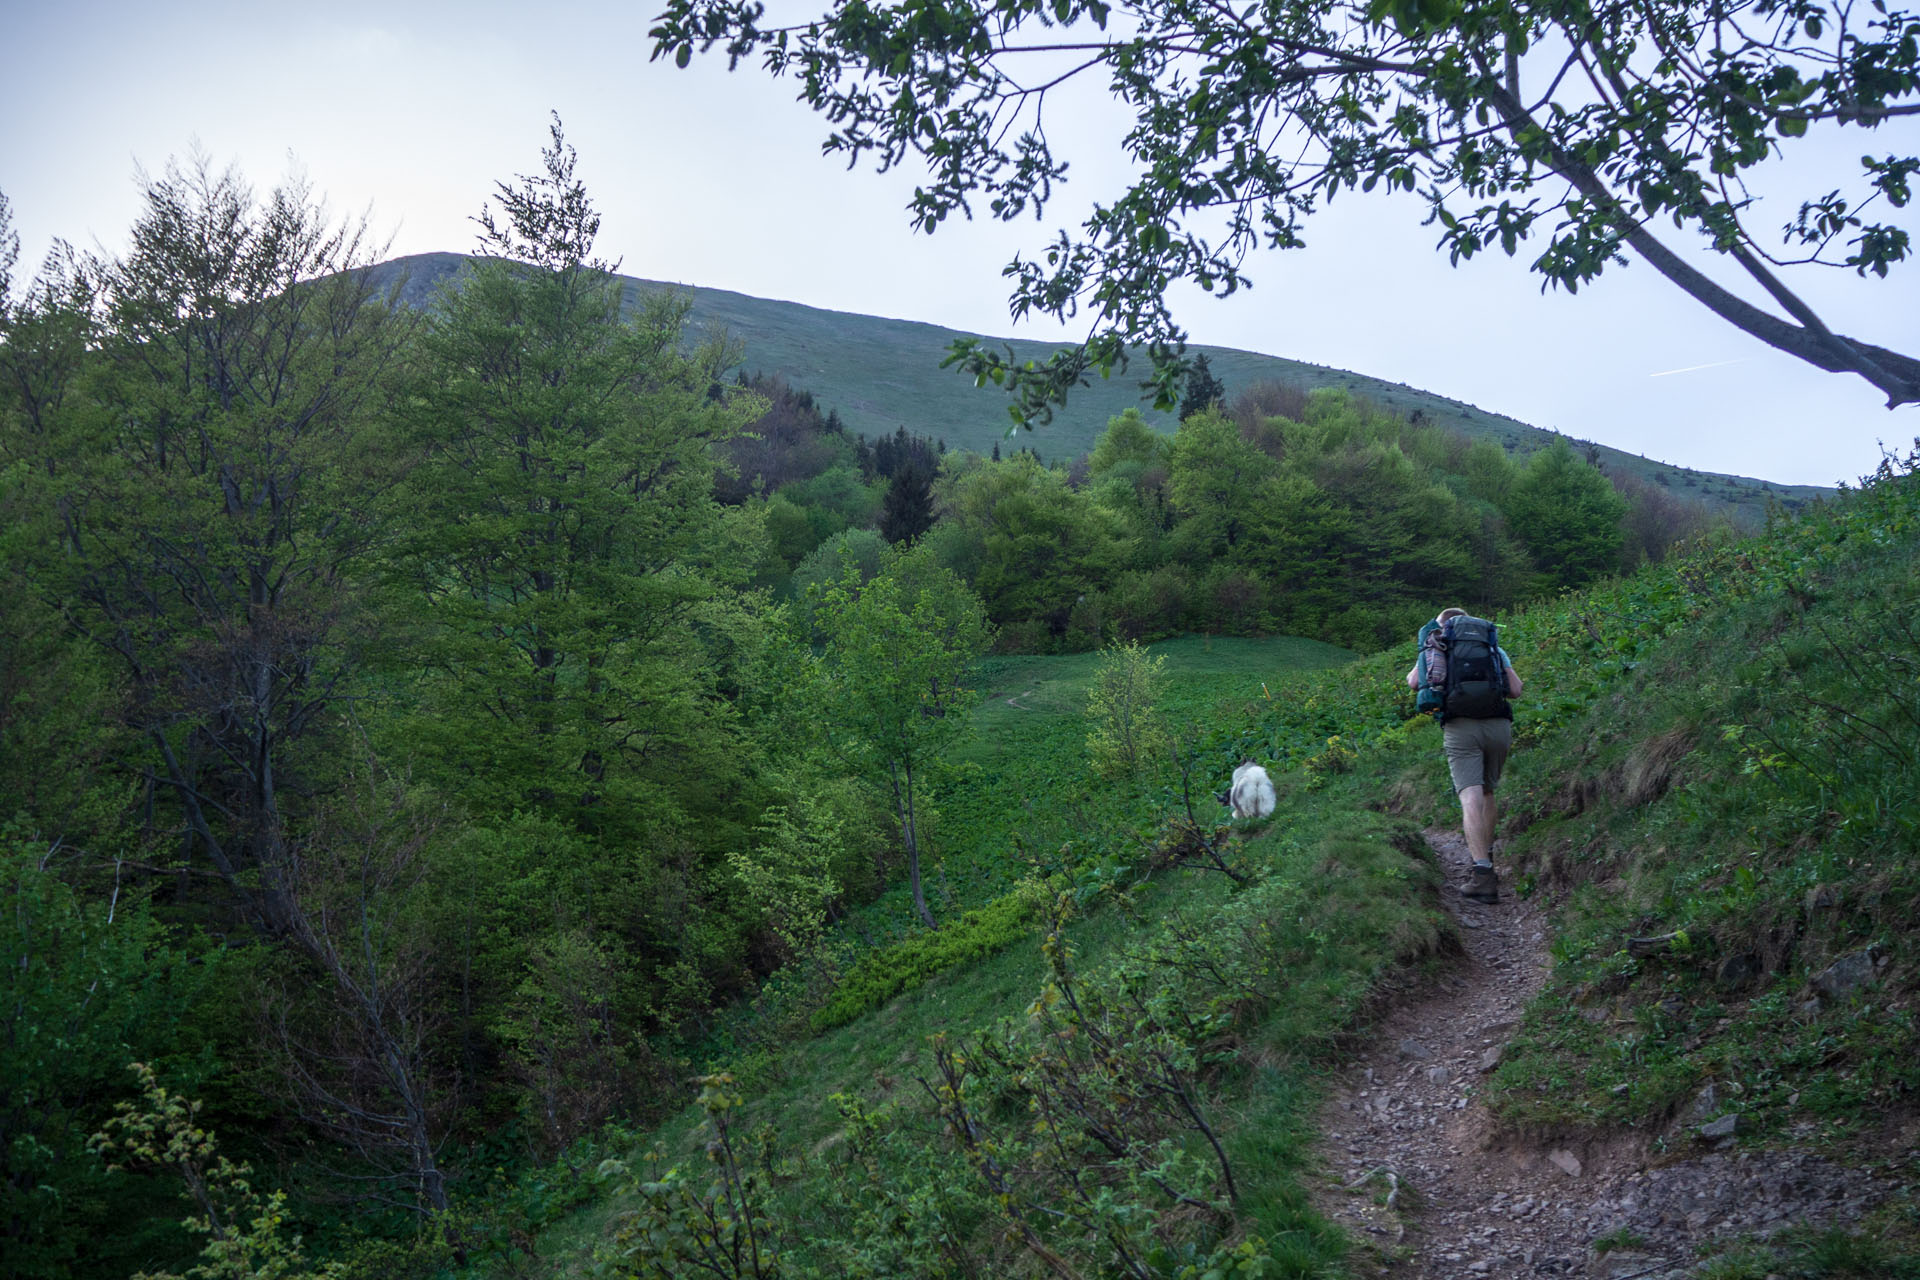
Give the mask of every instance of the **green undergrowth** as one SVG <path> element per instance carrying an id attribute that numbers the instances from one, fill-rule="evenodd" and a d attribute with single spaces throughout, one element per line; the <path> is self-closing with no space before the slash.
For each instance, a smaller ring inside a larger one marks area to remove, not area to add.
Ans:
<path id="1" fill-rule="evenodd" d="M 602 1169 L 610 1195 L 542 1242 L 563 1274 L 680 1275 L 718 1264 L 722 1275 L 1044 1275 L 1054 1257 L 1086 1274 L 1102 1274 L 1128 1256 L 1156 1277 L 1327 1275 L 1345 1244 L 1308 1206 L 1301 1163 L 1317 1076 L 1387 974 L 1443 945 L 1435 869 L 1410 825 L 1359 807 L 1384 781 L 1357 771 L 1322 789 L 1281 822 L 1247 832 L 1224 853 L 1233 875 L 1163 865 L 1128 882 L 1091 886 L 1065 870 L 1023 888 L 1032 918 L 1026 941 L 924 982 L 865 1015 L 704 1083 L 702 1102 Z M 759 1272 L 714 1258 L 729 1247 L 779 1259 Z"/>
<path id="2" fill-rule="evenodd" d="M 1852 1227 L 1795 1225 L 1765 1241 L 1741 1240 L 1717 1245 L 1692 1274 L 1703 1280 L 1920 1280 L 1920 1209 L 1910 1200 L 1883 1208 Z"/>
<path id="3" fill-rule="evenodd" d="M 1510 862 L 1520 885 L 1565 895 L 1552 978 L 1492 1082 L 1495 1109 L 1509 1125 L 1546 1134 L 1638 1129 L 1678 1153 L 1699 1148 L 1699 1125 L 1731 1114 L 1739 1141 L 1815 1140 L 1871 1152 L 1876 1130 L 1911 1114 L 1920 1080 L 1914 1004 L 1920 829 L 1920 489 L 1905 468 L 1890 468 L 1878 482 L 1756 539 L 1715 547 L 1528 617 L 1530 635 L 1548 680 L 1582 666 L 1562 713 L 1528 728 L 1519 785 L 1509 789 Z"/>
<path id="4" fill-rule="evenodd" d="M 934 974 L 981 959 L 1030 934 L 1034 912 L 1032 895 L 1016 890 L 980 909 L 966 913 L 940 930 L 913 935 L 892 946 L 864 954 L 835 986 L 826 1003 L 809 1018 L 810 1027 L 816 1031 L 843 1025 L 904 991 L 918 986 Z"/>
<path id="5" fill-rule="evenodd" d="M 933 831 L 928 890 L 944 923 L 934 932 L 921 927 L 903 886 L 850 913 L 833 944 L 808 968 L 775 974 L 755 999 L 718 1015 L 708 1033 L 685 1050 L 689 1071 L 750 1068 L 767 1044 L 847 1022 L 942 971 L 971 962 L 1031 935 L 1030 909 L 1023 881 L 1076 876 L 1083 895 L 1151 865 L 1160 831 L 1171 815 L 1188 810 L 1172 771 L 1122 784 L 1097 781 L 1088 770 L 1086 705 L 1099 654 L 988 657 L 973 675 L 983 696 L 973 715 L 973 731 L 944 764 L 924 821 Z M 1350 652 L 1315 641 L 1283 637 L 1260 639 L 1195 636 L 1159 642 L 1150 651 L 1167 662 L 1160 711 L 1192 753 L 1198 772 L 1189 790 L 1200 821 L 1224 812 L 1209 797 L 1232 773 L 1219 725 L 1238 725 L 1292 679 L 1339 665 Z"/>

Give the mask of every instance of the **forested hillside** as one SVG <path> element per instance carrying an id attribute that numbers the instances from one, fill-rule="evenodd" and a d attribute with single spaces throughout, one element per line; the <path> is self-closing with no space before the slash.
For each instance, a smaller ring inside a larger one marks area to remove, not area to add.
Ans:
<path id="1" fill-rule="evenodd" d="M 1051 464 L 1089 453 L 1112 418 L 1132 409 L 1155 431 L 1172 432 L 1192 404 L 1186 399 L 1177 414 L 1155 411 L 1138 375 L 1095 379 L 1073 393 L 1045 429 L 1008 438 L 1005 395 L 940 365 L 956 340 L 977 337 L 923 323 L 831 311 L 699 286 L 622 277 L 630 304 L 662 290 L 681 294 L 689 303 L 689 330 L 696 338 L 724 334 L 740 344 L 740 370 L 807 389 L 855 434 L 877 439 L 904 429 L 980 455 L 1001 448 L 1032 448 Z M 1302 391 L 1335 390 L 1398 417 L 1461 434 L 1471 442 L 1488 440 L 1521 457 L 1555 442 L 1556 434 L 1492 411 L 1383 379 L 1266 354 L 1197 344 L 1192 347 L 1229 400 L 1271 383 Z M 1750 523 L 1762 520 L 1770 503 L 1792 507 L 1831 491 L 1812 486 L 1775 484 L 1736 475 L 1691 471 L 1587 441 L 1569 441 L 1585 458 L 1615 476 L 1659 487 Z M 423 254 L 379 264 L 373 276 L 379 288 L 396 287 L 407 304 L 424 307 L 467 261 L 460 254 Z M 1044 360 L 1055 347 L 989 338 L 987 346 L 1011 348 L 1020 359 Z"/>
<path id="2" fill-rule="evenodd" d="M 1431 615 L 1433 598 L 1457 598 L 1485 612 L 1661 557 L 1676 542 L 1716 523 L 1705 507 L 1627 478 L 1608 478 L 1560 442 L 1518 463 L 1496 445 L 1401 419 L 1336 391 L 1305 393 L 1268 384 L 1232 402 L 1197 411 L 1170 438 L 1153 431 L 1131 410 L 1114 419 L 1086 458 L 1049 468 L 1029 453 L 941 454 L 938 442 L 900 434 L 867 445 L 812 412 L 775 414 L 778 426 L 728 444 L 747 506 L 758 490 L 771 539 L 760 580 L 798 602 L 850 558 L 870 573 L 889 542 L 914 541 L 920 553 L 965 579 L 980 596 L 1003 652 L 1095 649 L 1107 638 L 1146 640 L 1188 632 L 1308 635 L 1366 651 L 1393 642 Z"/>
<path id="3" fill-rule="evenodd" d="M 549 1268 L 677 1277 L 725 1252 L 736 1275 L 1304 1274 L 1345 1249 L 1298 1187 L 1311 1076 L 1398 964 L 1446 945 L 1409 812 L 1436 813 L 1431 750 L 1398 682 L 1401 643 L 1441 599 L 1515 618 L 1545 690 L 1527 733 L 1618 752 L 1584 716 L 1640 681 L 1662 638 L 1710 617 L 1753 676 L 1687 685 L 1686 737 L 1704 772 L 1678 822 L 1777 824 L 1783 857 L 1850 903 L 1804 953 L 1757 940 L 1783 927 L 1766 865 L 1701 873 L 1703 907 L 1647 881 L 1623 902 L 1758 955 L 1752 1009 L 1828 947 L 1899 933 L 1909 888 L 1882 851 L 1911 815 L 1902 686 L 1877 682 L 1871 708 L 1835 701 L 1827 653 L 1906 671 L 1911 607 L 1911 482 L 1898 474 L 1759 543 L 1737 544 L 1712 512 L 1557 445 L 1521 457 L 1341 391 L 1266 383 L 1200 402 L 1171 434 L 1117 413 L 1081 458 L 961 450 L 924 422 L 868 439 L 786 381 L 741 375 L 738 348 L 691 334 L 685 300 L 632 297 L 594 250 L 598 220 L 557 129 L 538 173 L 498 185 L 475 258 L 424 307 L 383 288 L 364 234 L 296 184 L 258 196 L 236 175 L 189 164 L 151 177 L 124 256 L 63 253 L 19 279 L 0 204 L 0 822 L 4 863 L 0 1270 L 12 1276 L 521 1274 Z M 1535 884 L 1583 884 L 1625 857 L 1551 842 L 1597 800 L 1555 776 L 1521 805 Z M 1209 797 L 1243 754 L 1283 771 L 1290 816 L 1243 843 Z M 1907 1021 L 1883 1005 L 1862 1086 L 1904 1099 Z M 1623 999 L 1645 987 L 1596 943 L 1574 956 Z M 1762 816 L 1707 804 L 1728 768 L 1754 779 Z M 1790 688 L 1806 716 L 1777 724 L 1755 681 Z M 1525 1123 L 1619 1122 L 1640 1112 L 1528 1112 Z M 1690 1079 L 1664 1060 L 1652 1109 Z M 692 1123 L 714 1163 L 682 1162 Z M 1856 549 L 1886 577 L 1854 580 Z"/>

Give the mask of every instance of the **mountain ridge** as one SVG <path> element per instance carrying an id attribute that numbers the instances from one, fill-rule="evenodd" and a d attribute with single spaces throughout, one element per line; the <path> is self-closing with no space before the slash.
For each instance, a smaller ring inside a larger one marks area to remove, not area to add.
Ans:
<path id="1" fill-rule="evenodd" d="M 838 413 L 850 430 L 872 438 L 902 429 L 982 454 L 1009 440 L 1004 401 L 994 390 L 974 388 L 961 374 L 939 367 L 953 339 L 972 337 L 1011 347 L 1020 357 L 1040 359 L 1063 345 L 973 334 L 922 321 L 879 317 L 683 283 L 620 276 L 629 303 L 643 292 L 672 290 L 690 298 L 689 326 L 701 336 L 727 332 L 746 346 L 740 369 L 779 376 Z M 1336 388 L 1422 422 L 1497 442 L 1510 452 L 1525 454 L 1553 442 L 1560 434 L 1470 404 L 1372 376 L 1241 349 L 1195 344 L 1188 350 L 1205 357 L 1230 396 L 1265 380 L 1312 389 Z M 1602 469 L 1666 487 L 1751 523 L 1763 518 L 1770 502 L 1792 509 L 1834 490 L 1676 467 L 1594 443 L 1574 441 Z M 1136 378 L 1120 374 L 1076 390 L 1047 427 L 1013 436 L 1013 447 L 1031 448 L 1050 461 L 1069 460 L 1090 450 L 1112 416 L 1133 407 L 1156 429 L 1170 434 L 1178 423 L 1143 400 Z M 376 265 L 372 279 L 382 289 L 398 286 L 401 302 L 421 307 L 471 259 L 464 254 L 437 252 L 404 256 Z"/>

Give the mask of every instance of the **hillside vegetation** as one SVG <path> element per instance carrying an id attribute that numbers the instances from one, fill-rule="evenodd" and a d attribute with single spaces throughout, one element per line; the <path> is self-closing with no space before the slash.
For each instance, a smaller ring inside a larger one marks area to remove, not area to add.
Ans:
<path id="1" fill-rule="evenodd" d="M 1111 639 L 1150 640 L 1186 633 L 1311 635 L 1366 651 L 1395 641 L 1432 615 L 1432 598 L 1451 598 L 1484 613 L 1664 556 L 1673 545 L 1718 523 L 1703 504 L 1595 467 L 1562 440 L 1519 460 L 1495 445 L 1399 417 L 1336 390 L 1307 391 L 1270 384 L 1191 412 L 1170 437 L 1154 431 L 1132 410 L 1113 418 L 1085 458 L 1048 466 L 1026 450 L 982 455 L 947 450 L 925 436 L 855 437 L 811 395 L 776 381 L 742 377 L 736 386 L 766 396 L 769 408 L 748 430 L 717 444 L 732 474 L 716 486 L 722 500 L 763 521 L 768 540 L 754 579 L 811 618 L 810 598 L 853 565 L 871 577 L 891 546 L 909 544 L 979 594 L 999 652 L 1082 651 Z"/>
<path id="2" fill-rule="evenodd" d="M 856 432 L 874 439 L 905 429 L 984 456 L 995 447 L 1033 447 L 1049 461 L 1067 461 L 1091 451 L 1110 419 L 1132 408 L 1158 431 L 1172 432 L 1178 417 L 1153 410 L 1140 387 L 1140 375 L 1097 380 L 1074 392 L 1046 429 L 1009 439 L 1004 397 L 992 388 L 975 388 L 968 378 L 940 366 L 954 340 L 973 336 L 930 324 L 834 311 L 679 282 L 659 282 L 622 277 L 630 305 L 659 291 L 674 291 L 690 301 L 689 325 L 697 336 L 725 334 L 741 344 L 740 367 L 807 388 Z M 1560 437 L 1510 417 L 1387 380 L 1267 354 L 1196 344 L 1190 352 L 1204 356 L 1230 396 L 1265 383 L 1346 393 L 1392 414 L 1496 444 L 1523 457 Z M 1770 502 L 1791 507 L 1828 491 L 1815 486 L 1776 485 L 1740 476 L 1692 471 L 1599 445 L 1576 442 L 1606 470 L 1699 499 L 1751 521 L 1763 517 Z M 378 285 L 404 280 L 401 297 L 422 306 L 468 262 L 464 255 L 436 252 L 392 260 L 376 270 Z M 1018 358 L 1043 360 L 1056 348 L 1030 342 L 990 339 L 990 345 L 1011 347 Z"/>
<path id="3" fill-rule="evenodd" d="M 508 1274 L 547 1268 L 655 1275 L 1321 1274 L 1347 1247 L 1308 1207 L 1302 1137 L 1320 1073 L 1404 973 L 1449 947 L 1420 827 L 1450 814 L 1431 735 L 1399 680 L 1411 627 L 1444 601 L 1500 612 L 1533 686 L 1511 817 L 1516 888 L 1569 897 L 1563 983 L 1498 1078 L 1507 1122 L 1528 1132 L 1656 1123 L 1710 1072 L 1755 1142 L 1808 1125 L 1848 1142 L 1860 1108 L 1906 1105 L 1912 1056 L 1903 974 L 1912 821 L 1912 482 L 1905 467 L 1746 542 L 1698 509 L 1601 471 L 1563 441 L 1522 458 L 1326 388 L 1205 397 L 1170 435 L 1122 412 L 1074 464 L 963 452 L 917 432 L 858 438 L 800 389 L 738 374 L 737 348 L 689 341 L 685 300 L 628 300 L 592 247 L 598 223 L 557 125 L 540 172 L 498 187 L 475 262 L 427 309 L 376 294 L 363 236 L 297 184 L 262 197 L 197 164 L 151 176 L 126 256 L 59 255 L 23 290 L 0 277 L 0 1031 L 0 1273 L 29 1277 Z M 1233 832 L 1210 797 L 1247 755 L 1279 771 L 1283 816 Z"/>
<path id="4" fill-rule="evenodd" d="M 617 1274 L 830 1275 L 1336 1275 L 1345 1246 L 1307 1207 L 1313 1172 L 1300 1158 L 1320 1074 L 1410 963 L 1446 954 L 1447 932 L 1418 825 L 1453 820 L 1432 726 L 1410 716 L 1399 653 L 1325 669 L 1252 681 L 1204 715 L 1196 754 L 1215 781 L 1243 750 L 1273 762 L 1284 796 L 1278 816 L 1230 836 L 1161 791 L 1156 818 L 1122 838 L 1036 860 L 1012 899 L 1029 919 L 1023 942 L 936 977 L 824 1036 L 770 1036 L 758 1052 L 706 1077 L 699 1105 L 599 1167 L 595 1207 L 546 1235 L 541 1253 L 563 1275 L 597 1257 Z M 1513 889 L 1551 902 L 1559 919 L 1550 982 L 1487 1088 L 1502 1123 L 1536 1140 L 1636 1132 L 1686 1147 L 1698 1122 L 1733 1114 L 1741 1144 L 1810 1146 L 1849 1161 L 1897 1154 L 1907 1140 L 1919 1078 L 1912 1002 L 1920 685 L 1920 486 L 1909 459 L 1857 492 L 1757 538 L 1708 544 L 1685 558 L 1509 617 L 1502 634 L 1527 673 L 1502 857 Z M 1819 1230 L 1723 1251 L 1708 1270 L 1717 1277 L 1909 1274 L 1920 1262 L 1911 1199 L 1843 1245 Z M 1145 790 L 1075 786 L 1034 766 L 1065 753 L 1007 741 L 993 755 L 1046 784 L 1042 807 L 1074 806 L 1083 832 Z M 996 687 L 1055 688 L 1059 669 L 1003 659 Z M 1712 1102 L 1675 1119 L 1710 1084 Z"/>

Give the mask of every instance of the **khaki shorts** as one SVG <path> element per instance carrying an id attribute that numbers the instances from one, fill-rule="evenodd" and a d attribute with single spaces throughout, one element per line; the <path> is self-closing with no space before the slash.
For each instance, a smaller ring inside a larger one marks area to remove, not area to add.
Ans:
<path id="1" fill-rule="evenodd" d="M 1492 794 L 1497 788 L 1512 741 L 1512 722 L 1504 718 L 1449 720 L 1442 725 L 1444 749 L 1456 793 L 1476 784 Z"/>

